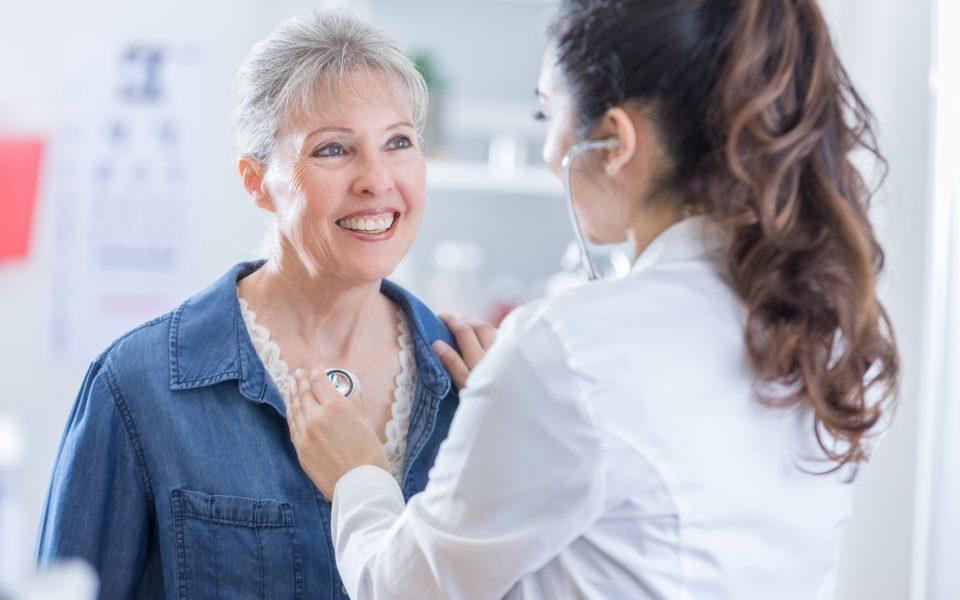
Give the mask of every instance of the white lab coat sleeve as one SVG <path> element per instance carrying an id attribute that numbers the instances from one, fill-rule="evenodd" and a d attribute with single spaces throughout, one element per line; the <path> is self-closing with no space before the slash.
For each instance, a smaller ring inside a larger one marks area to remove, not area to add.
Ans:
<path id="1" fill-rule="evenodd" d="M 355 600 L 397 598 L 502 598 L 522 576 L 540 569 L 600 518 L 604 504 L 603 438 L 587 394 L 587 378 L 570 367 L 563 345 L 548 321 L 536 309 L 524 308 L 513 314 L 501 330 L 500 339 L 470 375 L 447 438 L 442 445 L 426 489 L 404 505 L 400 489 L 390 475 L 375 467 L 359 467 L 340 479 L 335 489 L 332 511 L 332 531 L 338 567 L 349 596 Z"/>

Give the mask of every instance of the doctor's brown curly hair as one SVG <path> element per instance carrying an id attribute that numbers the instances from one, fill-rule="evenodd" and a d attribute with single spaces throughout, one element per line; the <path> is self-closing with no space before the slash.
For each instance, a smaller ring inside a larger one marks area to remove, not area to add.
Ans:
<path id="1" fill-rule="evenodd" d="M 835 52 L 825 20 L 815 0 L 565 0 L 551 31 L 560 73 L 576 107 L 578 136 L 587 139 L 607 109 L 631 101 L 648 108 L 672 157 L 672 170 L 661 184 L 689 210 L 704 213 L 728 230 L 732 241 L 727 256 L 727 278 L 749 311 L 744 340 L 759 383 L 776 383 L 787 394 L 759 394 L 764 401 L 781 407 L 807 403 L 814 410 L 816 439 L 836 468 L 866 459 L 865 437 L 895 400 L 900 368 L 895 339 L 886 311 L 877 298 L 876 283 L 885 259 L 867 215 L 873 192 L 850 158 L 856 151 L 872 155 L 885 173 L 886 165 L 875 140 L 872 114 L 856 91 Z"/>

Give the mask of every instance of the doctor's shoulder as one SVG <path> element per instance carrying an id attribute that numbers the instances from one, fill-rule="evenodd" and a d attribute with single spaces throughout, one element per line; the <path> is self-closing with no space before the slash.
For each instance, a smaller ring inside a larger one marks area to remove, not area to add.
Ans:
<path id="1" fill-rule="evenodd" d="M 680 360 L 712 350 L 732 355 L 741 351 L 744 313 L 742 304 L 720 278 L 707 273 L 701 266 L 677 264 L 673 266 L 651 269 L 616 280 L 595 281 L 578 287 L 566 289 L 523 305 L 510 313 L 501 326 L 497 345 L 507 345 L 524 354 L 538 353 L 555 354 L 545 349 L 556 346 L 555 359 L 565 364 L 601 369 L 607 362 L 632 364 L 630 372 L 635 373 L 637 364 L 651 365 Z"/>
<path id="2" fill-rule="evenodd" d="M 594 327 L 605 324 L 615 328 L 623 324 L 625 319 L 634 320 L 648 315 L 652 318 L 660 318 L 676 309 L 675 301 L 699 297 L 715 293 L 715 281 L 699 281 L 684 273 L 676 273 L 666 269 L 652 269 L 643 273 L 632 274 L 620 279 L 596 281 L 558 291 L 531 301 L 514 309 L 503 322 L 500 329 L 502 335 L 522 322 L 527 325 L 537 320 L 544 320 L 563 325 Z"/>
<path id="3" fill-rule="evenodd" d="M 590 283 L 553 292 L 529 301 L 513 309 L 500 324 L 496 346 L 535 344 L 539 345 L 549 339 L 554 340 L 563 347 L 565 334 L 577 329 L 606 328 L 606 324 L 614 322 L 619 306 L 623 306 L 623 284 L 619 281 L 596 281 Z"/>

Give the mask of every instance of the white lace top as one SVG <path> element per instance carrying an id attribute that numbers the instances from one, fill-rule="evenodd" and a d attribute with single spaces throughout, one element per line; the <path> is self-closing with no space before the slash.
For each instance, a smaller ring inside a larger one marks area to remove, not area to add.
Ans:
<path id="1" fill-rule="evenodd" d="M 395 379 L 394 399 L 391 405 L 391 417 L 386 426 L 386 440 L 384 448 L 391 465 L 391 472 L 396 481 L 402 484 L 404 460 L 406 452 L 408 427 L 412 402 L 417 383 L 417 375 L 415 357 L 410 330 L 403 310 L 398 307 L 398 339 L 400 350 L 399 356 L 402 370 Z M 257 323 L 255 313 L 243 298 L 238 298 L 245 324 L 256 351 L 280 393 L 285 405 L 289 406 L 291 390 L 296 382 L 289 367 L 282 357 L 279 345 L 271 340 L 269 329 Z"/>

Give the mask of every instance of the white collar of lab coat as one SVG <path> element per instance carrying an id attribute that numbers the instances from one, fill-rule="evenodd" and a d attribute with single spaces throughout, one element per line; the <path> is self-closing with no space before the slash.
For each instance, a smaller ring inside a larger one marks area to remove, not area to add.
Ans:
<path id="1" fill-rule="evenodd" d="M 726 247 L 728 236 L 705 215 L 696 215 L 684 219 L 672 225 L 659 234 L 638 256 L 631 269 L 632 274 L 643 272 L 658 263 L 716 257 Z"/>

